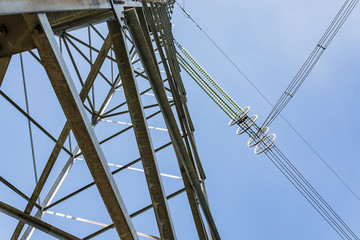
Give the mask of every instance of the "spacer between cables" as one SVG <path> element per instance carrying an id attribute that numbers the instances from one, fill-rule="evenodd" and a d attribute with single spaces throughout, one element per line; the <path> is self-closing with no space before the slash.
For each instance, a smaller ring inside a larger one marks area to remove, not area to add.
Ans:
<path id="1" fill-rule="evenodd" d="M 255 148 L 254 151 L 255 154 L 260 154 L 264 152 L 270 148 L 273 144 L 276 138 L 276 134 L 270 134 L 258 143 Z"/>
<path id="2" fill-rule="evenodd" d="M 265 127 L 263 127 L 257 131 L 257 132 L 253 134 L 249 140 L 247 145 L 250 147 L 253 147 L 263 140 L 265 137 L 266 139 L 267 132 L 268 134 L 269 129 L 266 125 Z"/>
<path id="3" fill-rule="evenodd" d="M 253 126 L 256 121 L 258 117 L 257 115 L 252 115 L 254 116 L 248 117 L 243 121 L 240 124 L 239 122 L 239 127 L 236 132 L 237 135 L 240 135 L 247 131 L 249 128 Z"/>
<path id="4" fill-rule="evenodd" d="M 248 106 L 246 107 L 245 107 L 243 111 L 239 113 L 234 117 L 233 117 L 229 123 L 229 126 L 233 126 L 235 124 L 241 123 L 243 121 L 247 118 L 247 114 L 250 110 L 250 107 Z"/>

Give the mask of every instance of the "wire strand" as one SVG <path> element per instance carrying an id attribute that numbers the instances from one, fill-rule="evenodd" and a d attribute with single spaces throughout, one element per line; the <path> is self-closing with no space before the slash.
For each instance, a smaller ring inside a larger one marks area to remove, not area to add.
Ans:
<path id="1" fill-rule="evenodd" d="M 237 70 L 251 85 L 263 98 L 272 108 L 272 112 L 269 114 L 272 114 L 275 108 L 276 108 L 285 101 L 285 106 L 291 99 L 285 99 L 286 95 L 283 94 L 276 105 L 274 106 L 256 86 L 244 73 L 231 59 L 220 47 L 198 24 L 185 10 L 180 4 L 176 2 L 177 5 L 199 29 L 213 44 L 224 56 Z M 360 198 L 349 186 L 340 176 L 325 160 L 315 149 L 296 129 L 280 112 L 278 114 L 285 122 L 295 133 L 309 148 L 325 165 L 342 183 L 353 195 L 356 199 L 360 201 Z M 306 60 L 305 64 L 307 64 L 314 56 L 316 54 L 317 48 L 315 48 L 308 59 Z M 321 39 L 320 42 L 323 43 L 323 39 Z M 339 12 L 337 16 L 340 16 L 340 12 Z M 340 11 L 344 10 L 341 7 Z M 304 64 L 303 66 L 300 70 L 304 68 Z M 354 4 L 356 5 L 358 1 Z M 330 26 L 334 25 L 332 23 Z M 354 8 L 355 6 L 351 7 Z"/>
<path id="2" fill-rule="evenodd" d="M 29 131 L 30 143 L 32 158 L 34 174 L 35 182 L 37 186 L 38 183 L 38 177 L 37 170 L 35 153 L 33 137 L 31 123 L 29 119 L 28 120 L 28 127 Z M 22 53 L 20 53 L 20 60 L 21 70 L 23 85 L 25 99 L 26 107 L 26 112 L 28 115 L 30 114 L 28 97 L 26 83 L 25 75 L 24 66 L 23 60 Z M 40 200 L 38 197 L 38 204 L 40 204 Z"/>
<path id="3" fill-rule="evenodd" d="M 350 2 L 346 0 L 329 26 L 319 41 L 310 55 L 295 76 L 267 117 L 262 126 L 269 126 L 278 116 L 294 96 L 302 85 L 313 69 L 321 57 L 343 25 L 355 7 L 359 0 L 353 0 Z"/>
<path id="4" fill-rule="evenodd" d="M 283 174 L 294 186 L 324 219 L 335 231 L 341 238 L 350 240 L 354 239 L 358 240 L 359 239 L 354 233 L 324 199 L 308 181 L 291 162 L 274 144 L 265 152 L 266 155 Z M 226 99 L 224 95 L 220 96 L 214 92 L 219 86 L 212 84 L 211 85 L 207 84 L 191 65 L 192 63 L 204 76 L 207 72 L 203 72 L 196 66 L 201 66 L 192 58 L 188 58 L 187 62 L 178 52 L 177 56 L 180 64 L 183 68 L 195 81 L 231 119 L 231 112 L 236 112 L 236 106 L 232 105 L 228 105 L 222 97 Z M 251 141 L 256 145 L 263 141 L 264 138 L 261 134 L 261 129 L 255 124 L 245 130 L 251 138 Z M 241 121 L 236 123 L 241 127 Z"/>

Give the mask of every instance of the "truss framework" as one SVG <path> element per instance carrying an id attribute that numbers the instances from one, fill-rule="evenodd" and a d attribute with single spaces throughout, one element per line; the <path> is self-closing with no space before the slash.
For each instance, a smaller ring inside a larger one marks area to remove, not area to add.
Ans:
<path id="1" fill-rule="evenodd" d="M 194 129 L 186 104 L 186 93 L 180 77 L 180 69 L 177 63 L 170 22 L 173 1 L 87 1 L 18 1 L 4 1 L 0 3 L 0 86 L 1 104 L 16 110 L 28 124 L 29 134 L 26 146 L 33 150 L 22 160 L 26 166 L 33 164 L 34 173 L 28 169 L 23 169 L 24 176 L 17 178 L 19 172 L 12 171 L 17 166 L 6 165 L 0 173 L 1 184 L 17 198 L 26 200 L 22 202 L 12 198 L 0 200 L 0 211 L 18 220 L 10 239 L 30 239 L 39 230 L 60 239 L 90 239 L 103 236 L 108 230 L 115 229 L 118 237 L 122 239 L 138 239 L 142 237 L 156 239 L 176 239 L 178 221 L 173 219 L 174 208 L 183 213 L 183 207 L 187 206 L 199 239 L 220 239 L 207 200 L 204 182 L 206 177 L 197 152 L 194 136 Z M 63 229 L 49 215 L 75 220 L 96 226 L 96 231 L 90 232 L 87 227 L 75 232 L 70 221 Z M 155 227 L 155 232 L 142 233 L 133 219 L 151 211 L 146 217 L 146 222 Z M 12 87 L 20 89 L 13 76 L 14 70 L 22 73 L 22 78 L 26 108 Z M 96 218 L 90 220 L 73 215 L 70 211 L 81 212 L 76 210 L 82 206 L 86 209 L 88 204 L 96 214 L 84 213 Z M 185 192 L 187 200 L 174 207 L 169 201 Z M 182 177 L 160 172 L 164 156 L 167 162 L 163 169 L 177 172 Z M 141 172 L 144 176 L 141 180 L 129 175 L 130 170 Z M 138 156 L 133 161 L 111 162 L 132 155 Z M 129 148 L 129 155 L 118 151 L 119 146 Z M 138 190 L 134 196 L 128 193 L 137 190 L 140 181 L 146 186 Z M 35 185 L 30 184 L 27 176 L 35 175 Z M 81 202 L 77 207 L 71 206 L 74 199 Z M 47 86 L 38 79 L 46 79 L 51 85 Z M 24 146 L 18 146 L 19 152 L 27 152 Z M 56 108 L 56 117 L 47 111 Z M 92 180 L 86 184 L 78 184 L 87 179 Z M 41 147 L 35 143 L 42 137 Z M 87 166 L 79 164 L 83 158 Z M 140 210 L 129 212 L 141 205 Z M 98 191 L 91 192 L 95 184 Z M 66 213 L 59 213 L 56 209 L 62 209 Z M 163 127 L 151 127 L 152 123 Z M 118 177 L 118 173 L 124 173 L 123 177 Z M 15 148 L 9 143 L 8 149 Z M 6 126 L 10 130 L 16 126 Z M 9 204 L 4 202 L 15 200 Z M 21 60 L 18 65 L 18 55 Z"/>

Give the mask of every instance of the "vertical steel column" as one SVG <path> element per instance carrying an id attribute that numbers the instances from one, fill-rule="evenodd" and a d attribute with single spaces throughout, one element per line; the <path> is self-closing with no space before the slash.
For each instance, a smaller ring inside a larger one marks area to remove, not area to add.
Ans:
<path id="1" fill-rule="evenodd" d="M 166 124 L 168 128 L 170 136 L 185 168 L 187 174 L 197 196 L 205 217 L 210 227 L 212 233 L 216 239 L 221 239 L 211 213 L 206 199 L 203 193 L 194 167 L 191 161 L 182 138 L 174 116 L 166 95 L 165 89 L 161 78 L 157 68 L 157 64 L 152 54 L 138 20 L 135 9 L 126 11 L 126 15 L 130 32 L 140 58 L 148 77 L 154 93 L 159 104 Z"/>
<path id="2" fill-rule="evenodd" d="M 23 15 L 28 29 L 32 34 L 33 40 L 37 48 L 45 69 L 47 73 L 64 112 L 72 128 L 75 137 L 80 147 L 85 158 L 90 171 L 96 183 L 98 189 L 113 222 L 120 237 L 124 239 L 138 239 L 134 228 L 107 163 L 83 106 L 62 56 L 58 47 L 50 25 L 45 13 L 34 15 Z"/>
<path id="3" fill-rule="evenodd" d="M 187 133 L 190 131 L 184 114 L 181 114 L 183 109 L 182 100 L 173 82 L 173 77 L 167 64 L 166 58 L 164 53 L 158 36 L 157 31 L 153 17 L 147 4 L 143 2 L 143 8 L 150 28 L 153 34 L 154 39 L 162 61 L 172 92 L 175 101 L 175 105 L 177 110 L 180 114 L 179 119 L 182 125 L 183 131 Z M 186 187 L 186 192 L 198 234 L 199 240 L 204 240 L 208 239 L 205 227 L 203 223 L 202 217 L 198 207 L 192 187 L 183 167 L 181 161 L 179 162 L 184 183 Z M 195 157 L 197 157 L 196 147 L 193 145 L 194 153 Z M 149 32 L 145 32 L 146 35 L 149 36 Z M 138 15 L 142 14 L 139 10 Z M 186 123 L 182 123 L 183 119 Z M 187 127 L 184 130 L 184 125 Z M 188 136 L 184 136 L 185 138 Z"/>
<path id="4" fill-rule="evenodd" d="M 121 29 L 121 24 L 116 20 L 108 22 L 109 31 L 112 39 L 115 54 L 119 70 L 120 77 L 121 77 L 127 102 L 140 155 L 143 167 L 155 214 L 161 239 L 176 239 L 176 238 L 167 203 L 166 196 L 164 191 L 157 164 L 156 159 L 146 121 L 137 86 L 127 48 L 124 35 Z"/>
<path id="5" fill-rule="evenodd" d="M 189 138 L 195 161 L 196 170 L 198 171 L 201 179 L 204 180 L 206 177 L 200 160 L 198 154 L 193 134 L 194 128 L 187 108 L 185 94 L 185 89 L 183 89 L 182 81 L 181 80 L 180 71 L 175 54 L 176 51 L 174 47 L 173 41 L 173 37 L 170 30 L 167 28 L 170 28 L 170 22 L 167 18 L 167 16 L 162 16 L 161 9 L 163 13 L 165 11 L 162 6 L 154 6 L 154 4 L 151 4 L 151 9 L 156 20 L 157 20 L 158 30 L 161 36 L 168 60 L 169 66 L 171 70 L 173 78 L 169 82 L 172 86 L 170 87 L 174 90 L 174 95 L 178 95 L 178 96 L 182 105 L 178 104 L 177 109 L 180 118 L 183 118 L 184 126 L 182 125 L 183 131 L 187 133 Z M 160 42 L 159 40 L 159 45 L 161 45 Z M 186 142 L 187 146 L 189 144 Z M 163 21 L 168 20 L 165 22 Z"/>
<path id="6" fill-rule="evenodd" d="M 193 133 L 194 129 L 188 109 L 186 103 L 185 90 L 182 84 L 179 65 L 177 61 L 176 54 L 176 50 L 174 44 L 174 39 L 171 30 L 171 23 L 169 20 L 168 14 L 166 12 L 165 6 L 159 5 L 150 4 L 152 13 L 152 16 L 148 8 L 145 7 L 145 4 L 143 0 L 143 7 L 146 11 L 147 15 L 150 20 L 150 22 L 153 21 L 153 15 L 156 21 L 158 29 L 157 30 L 159 33 L 163 42 L 164 49 L 165 49 L 169 66 L 173 75 L 173 79 L 169 79 L 169 83 L 173 92 L 174 96 L 178 96 L 181 100 L 181 104 L 176 105 L 179 117 L 180 123 L 185 123 L 181 125 L 183 130 L 186 134 L 190 141 L 192 151 L 195 161 L 194 165 L 198 173 L 201 180 L 201 187 L 206 199 L 207 199 L 205 184 L 204 179 L 205 181 L 206 176 L 201 163 L 197 150 Z M 160 41 L 156 41 L 157 45 L 161 50 L 161 45 Z M 189 150 L 187 138 L 185 138 L 185 142 Z M 157 38 L 156 33 L 153 37 Z M 152 31 L 156 31 L 156 30 L 154 25 L 154 30 Z"/>

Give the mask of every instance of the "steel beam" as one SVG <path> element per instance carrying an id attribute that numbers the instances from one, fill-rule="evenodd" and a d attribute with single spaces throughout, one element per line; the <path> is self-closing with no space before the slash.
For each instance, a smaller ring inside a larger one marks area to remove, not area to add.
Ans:
<path id="1" fill-rule="evenodd" d="M 67 160 L 58 176 L 42 202 L 43 210 L 38 210 L 35 215 L 36 218 L 41 218 L 43 215 L 43 211 L 49 208 L 53 205 L 55 205 L 60 201 L 50 204 L 55 196 L 62 183 L 75 162 L 74 158 L 80 154 L 80 150 L 78 146 L 74 150 L 72 156 Z M 92 85 L 93 81 L 95 80 L 96 76 L 95 74 L 91 74 L 92 71 L 96 72 L 96 68 L 100 68 L 101 63 L 97 63 L 99 58 L 105 60 L 105 56 L 100 56 L 106 54 L 101 50 L 94 64 L 92 69 L 89 74 L 87 79 L 84 84 L 83 89 L 87 88 L 88 88 L 87 92 L 89 92 L 90 88 L 88 85 Z M 22 236 L 20 240 L 26 240 L 30 238 L 34 230 L 30 227 L 28 227 Z M 111 42 L 108 36 L 102 48 L 106 46 L 106 49 L 108 49 Z M 80 97 L 83 102 L 85 101 L 86 95 L 82 90 L 80 93 Z M 90 186 L 95 185 L 95 182 L 92 182 Z M 75 194 L 69 194 L 74 196 Z M 87 188 L 83 188 L 83 190 L 85 189 Z M 95 125 L 92 126 L 95 127 Z M 111 173 L 114 174 L 114 172 Z"/>
<path id="2" fill-rule="evenodd" d="M 177 82 L 181 82 L 181 78 L 179 73 L 173 63 L 174 59 L 173 55 L 168 51 L 166 46 L 164 46 L 166 52 L 167 60 L 163 51 L 159 37 L 157 33 L 159 31 L 161 35 L 163 41 L 168 42 L 167 46 L 172 44 L 164 34 L 161 34 L 161 29 L 165 27 L 163 23 L 161 26 L 159 21 L 156 29 L 155 22 L 152 16 L 156 17 L 156 13 L 155 9 L 151 3 L 153 13 L 149 12 L 151 11 L 143 1 L 143 8 L 149 24 L 149 26 L 153 34 L 152 34 L 161 58 L 162 63 L 164 67 L 171 90 L 174 99 L 176 104 L 175 104 L 181 126 L 183 132 L 186 133 L 187 138 L 185 138 L 185 142 L 190 153 L 192 149 L 196 164 L 195 165 L 198 171 L 201 179 L 204 180 L 205 176 L 197 151 L 194 138 L 193 137 L 193 128 L 189 114 L 187 110 L 185 93 L 179 89 Z M 144 32 L 147 35 L 149 35 L 146 28 Z M 190 145 L 188 142 L 188 137 L 190 141 Z M 169 67 L 167 63 L 167 62 L 169 62 Z"/>
<path id="3" fill-rule="evenodd" d="M 193 133 L 194 129 L 189 112 L 187 107 L 185 94 L 186 94 L 184 87 L 181 80 L 179 64 L 176 57 L 176 50 L 174 44 L 174 40 L 171 29 L 171 23 L 167 14 L 165 6 L 150 4 L 154 15 L 157 20 L 157 24 L 162 26 L 159 26 L 159 31 L 164 42 L 164 47 L 167 54 L 169 64 L 172 71 L 175 83 L 169 82 L 171 89 L 175 89 L 173 88 L 178 85 L 181 87 L 174 92 L 175 96 L 179 94 L 182 103 L 179 108 L 181 113 L 179 117 L 184 119 L 186 131 L 183 128 L 183 132 L 187 133 L 188 137 L 190 141 L 192 151 L 195 161 L 194 165 L 199 174 L 201 180 L 201 186 L 205 196 L 207 198 L 204 180 L 205 180 L 206 176 L 201 163 L 198 153 Z M 161 49 L 161 45 L 159 43 L 157 47 Z M 154 38 L 158 37 L 155 33 Z M 187 146 L 188 144 L 187 140 L 186 142 Z M 178 107 L 177 110 L 179 112 Z"/>
<path id="4" fill-rule="evenodd" d="M 111 0 L 64 0 L 60 1 L 54 0 L 2 0 L 0 3 L 0 15 L 20 14 L 25 13 L 48 12 L 56 12 L 67 11 L 99 9 L 112 9 Z M 116 3 L 125 7 L 140 7 L 142 4 L 134 0 L 123 0 Z M 166 3 L 168 0 L 146 0 L 150 3 L 155 2 Z"/>
<path id="5" fill-rule="evenodd" d="M 148 33 L 148 30 L 150 26 L 146 20 L 144 15 L 143 12 L 143 8 L 148 6 L 147 5 L 144 1 L 143 3 L 143 7 L 141 8 L 136 8 L 137 17 L 143 32 L 146 33 L 144 32 Z M 152 41 L 150 35 L 151 34 L 144 34 L 146 40 L 149 47 L 150 47 L 153 58 L 157 63 L 157 60 L 154 49 L 153 48 Z M 156 66 L 159 73 L 160 74 L 159 62 Z"/>
<path id="6" fill-rule="evenodd" d="M 18 105 L 8 96 L 1 90 L 0 91 L 0 95 L 9 103 L 16 109 L 32 123 L 41 131 L 50 139 L 56 143 L 57 141 L 55 137 L 54 137 L 45 129 L 36 121 L 30 116 Z M 71 155 L 71 152 L 66 148 L 62 146 L 62 148 L 67 154 Z"/>
<path id="7" fill-rule="evenodd" d="M 23 15 L 28 29 L 32 33 L 32 37 L 49 78 L 64 112 L 71 126 L 72 130 L 85 158 L 90 171 L 94 179 L 98 189 L 120 238 L 125 239 L 138 239 L 137 235 L 115 182 L 91 125 L 75 87 L 60 51 L 50 25 L 45 14 L 41 13 L 36 15 Z"/>
<path id="8" fill-rule="evenodd" d="M 37 184 L 26 207 L 24 212 L 27 214 L 30 214 L 42 190 L 60 152 L 70 132 L 71 128 L 69 121 L 67 121 L 53 149 L 45 166 Z M 108 36 L 104 42 L 104 43 L 85 82 L 81 91 L 79 95 L 82 102 L 84 102 L 87 96 L 104 61 L 111 46 L 110 36 Z M 19 236 L 24 225 L 23 223 L 19 223 L 14 233 L 13 237 L 16 238 Z M 49 203 L 45 202 L 45 206 Z"/>
<path id="9" fill-rule="evenodd" d="M 11 59 L 11 56 L 8 56 L 0 58 L 0 87 L 1 87 L 5 74 Z"/>
<path id="10" fill-rule="evenodd" d="M 107 226 L 87 236 L 83 238 L 83 240 L 87 240 L 95 237 L 115 227 L 113 226 L 115 225 L 111 224 Z M 153 208 L 153 205 L 151 204 L 135 212 L 130 215 L 131 218 L 135 217 Z M 184 192 L 185 190 L 185 188 L 183 188 L 167 196 L 168 201 L 169 200 Z"/>
<path id="11" fill-rule="evenodd" d="M 165 195 L 162 182 L 160 177 L 154 150 L 152 144 L 143 108 L 135 79 L 134 73 L 123 33 L 121 30 L 121 24 L 116 20 L 108 22 L 109 31 L 112 39 L 114 51 L 123 85 L 128 107 L 129 109 L 135 135 L 148 187 L 154 210 L 161 239 L 176 239 L 176 238 Z"/>
<path id="12" fill-rule="evenodd" d="M 205 181 L 206 176 L 201 163 L 198 153 L 193 133 L 194 129 L 188 109 L 186 103 L 186 99 L 185 95 L 186 93 L 181 80 L 180 71 L 179 65 L 175 54 L 176 50 L 173 41 L 174 39 L 171 30 L 171 24 L 165 10 L 164 6 L 154 6 L 154 4 L 150 4 L 153 15 L 150 12 L 143 2 L 143 7 L 148 16 L 149 22 L 153 22 L 153 16 L 155 17 L 158 27 L 159 32 L 164 43 L 164 48 L 167 54 L 168 63 L 170 68 L 172 72 L 174 83 L 170 77 L 169 80 L 170 88 L 172 89 L 174 98 L 180 98 L 181 101 L 177 101 L 178 103 L 176 107 L 178 113 L 179 119 L 183 131 L 189 139 L 185 138 L 185 142 L 188 149 L 189 153 L 192 153 L 195 161 L 194 165 L 198 173 L 201 180 L 201 187 L 206 199 L 207 199 L 206 189 L 204 179 Z M 160 41 L 156 41 L 157 37 L 158 38 L 157 34 L 153 34 L 155 40 L 161 56 L 162 49 Z M 169 70 L 164 59 L 164 64 L 165 70 Z M 195 221 L 197 228 L 199 228 L 200 224 Z M 153 32 L 157 32 L 153 25 L 152 29 Z M 202 221 L 200 226 L 204 227 Z M 190 147 L 188 141 L 190 141 Z"/>
<path id="13" fill-rule="evenodd" d="M 82 187 L 66 196 L 47 206 L 42 209 L 45 211 L 53 207 L 70 198 L 74 196 L 95 185 L 95 182 L 92 182 Z M 114 175 L 141 161 L 141 158 L 138 158 L 117 169 L 112 172 L 111 174 Z M 156 149 L 155 148 L 155 152 L 157 152 L 171 145 L 171 142 L 168 143 L 163 145 Z"/>
<path id="14" fill-rule="evenodd" d="M 47 13 L 47 16 L 54 32 L 58 33 L 66 31 L 70 31 L 89 26 L 89 24 L 95 24 L 107 21 L 114 18 L 114 16 L 111 9 L 103 9 L 99 10 L 83 10 L 77 11 L 55 12 L 51 12 Z"/>
<path id="15" fill-rule="evenodd" d="M 0 182 L 1 182 L 10 189 L 21 197 L 27 201 L 29 201 L 30 198 L 26 196 L 26 195 L 13 185 L 5 179 L 4 178 L 0 176 Z M 41 206 L 35 203 L 35 206 L 39 209 L 41 209 Z"/>
<path id="16" fill-rule="evenodd" d="M 143 8 L 150 28 L 153 34 L 153 37 L 157 46 L 169 83 L 172 90 L 172 94 L 174 98 L 176 104 L 175 104 L 177 111 L 181 113 L 183 109 L 182 100 L 179 94 L 177 89 L 175 89 L 175 85 L 173 82 L 171 73 L 166 61 L 166 58 L 161 45 L 160 40 L 157 34 L 157 30 L 155 24 L 155 22 L 151 13 L 150 10 L 144 2 L 143 4 Z M 179 164 L 183 179 L 189 203 L 192 213 L 197 231 L 199 239 L 202 240 L 206 240 L 208 239 L 205 227 L 197 204 L 191 184 L 180 160 Z M 180 122 L 185 121 L 185 129 L 183 127 L 183 132 L 190 132 L 189 128 L 186 121 L 184 114 L 180 114 L 179 118 Z M 196 157 L 196 149 L 194 145 L 192 145 L 195 152 Z M 148 32 L 144 34 L 149 35 Z"/>
<path id="17" fill-rule="evenodd" d="M 45 197 L 41 205 L 43 209 L 39 210 L 37 210 L 34 216 L 36 218 L 41 219 L 44 214 L 44 208 L 45 207 L 52 201 L 61 185 L 62 184 L 73 165 L 75 161 L 73 156 L 70 156 L 64 165 L 58 176 L 48 192 Z M 30 239 L 35 229 L 33 227 L 29 226 L 28 226 L 24 232 L 20 239 L 22 240 L 26 240 Z M 80 150 L 77 146 L 72 153 L 78 153 Z M 23 222 L 18 223 L 24 225 Z"/>
<path id="18" fill-rule="evenodd" d="M 196 171 L 191 161 L 182 138 L 173 113 L 168 101 L 163 83 L 160 75 L 157 69 L 157 62 L 153 58 L 151 50 L 147 43 L 147 42 L 141 27 L 135 10 L 128 10 L 126 13 L 129 29 L 131 35 L 142 63 L 146 72 L 155 95 L 161 110 L 171 138 L 176 151 L 178 152 L 187 174 L 197 196 L 205 217 L 210 227 L 212 233 L 216 239 L 221 239 L 217 229 L 205 196 L 202 191 Z"/>
<path id="19" fill-rule="evenodd" d="M 0 16 L 0 46 L 1 44 L 0 51 L 0 57 L 9 56 L 36 48 L 33 42 L 30 34 L 27 30 L 22 15 L 16 14 L 18 15 L 12 15 Z M 3 3 L 0 0 L 0 12 L 2 9 L 1 4 Z"/>
<path id="20" fill-rule="evenodd" d="M 59 239 L 70 240 L 80 240 L 80 238 L 74 236 L 68 233 L 49 224 L 29 215 L 24 213 L 17 209 L 5 203 L 0 201 L 0 212 L 2 212 L 14 218 L 38 229 L 54 237 Z"/>
<path id="21" fill-rule="evenodd" d="M 60 1 L 54 0 L 2 0 L 0 3 L 0 15 L 6 15 L 23 13 L 40 12 L 55 12 L 77 10 L 102 9 L 111 9 L 111 5 L 109 0 L 99 0 L 95 1 L 91 0 L 64 0 Z"/>
<path id="22" fill-rule="evenodd" d="M 42 203 L 50 203 L 53 198 L 56 191 L 61 183 L 64 179 L 66 175 L 66 174 L 70 169 L 74 161 L 73 158 L 69 158 L 69 159 L 66 163 L 62 171 L 62 172 L 56 180 L 54 184 Z M 37 218 L 41 218 L 43 214 L 43 211 L 45 211 L 62 202 L 67 199 L 74 196 L 96 184 L 93 181 L 92 183 L 85 185 L 85 186 L 62 198 L 50 205 L 44 204 L 42 205 L 45 206 L 42 211 L 40 210 L 36 212 L 35 217 Z M 138 158 L 118 169 L 113 171 L 111 174 L 114 175 L 122 171 L 142 160 Z M 32 231 L 31 227 L 28 227 L 25 232 L 21 238 L 21 240 L 28 240 L 32 233 Z M 163 145 L 159 147 L 160 148 L 155 149 L 155 153 L 171 145 L 171 142 L 170 142 Z M 77 152 L 80 149 L 76 148 L 73 152 Z M 130 217 L 133 217 L 131 213 Z M 112 227 L 113 229 L 113 225 L 112 223 Z M 131 127 L 128 128 L 132 128 L 132 125 Z"/>

